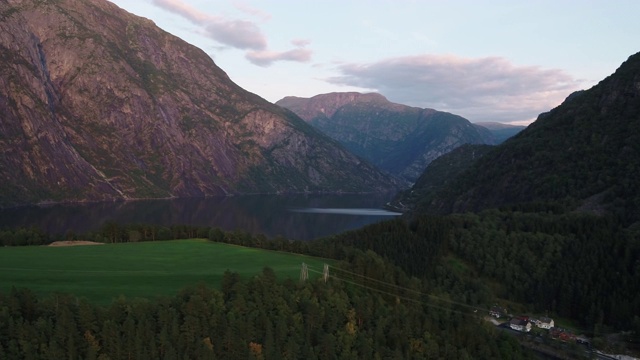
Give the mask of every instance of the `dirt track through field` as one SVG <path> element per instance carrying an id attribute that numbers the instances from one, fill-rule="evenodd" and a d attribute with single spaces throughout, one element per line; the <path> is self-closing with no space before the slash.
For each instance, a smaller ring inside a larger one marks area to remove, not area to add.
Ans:
<path id="1" fill-rule="evenodd" d="M 104 243 L 95 242 L 91 241 L 56 241 L 48 245 L 51 246 L 70 246 L 89 245 L 104 245 Z"/>

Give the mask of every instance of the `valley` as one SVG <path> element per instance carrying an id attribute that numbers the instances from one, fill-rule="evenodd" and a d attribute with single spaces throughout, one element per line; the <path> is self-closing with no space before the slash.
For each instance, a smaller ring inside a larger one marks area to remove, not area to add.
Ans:
<path id="1" fill-rule="evenodd" d="M 201 49 L 106 0 L 0 0 L 0 325 L 0 359 L 378 359 L 533 359 L 543 347 L 556 358 L 605 358 L 611 354 L 640 358 L 640 103 L 640 53 L 631 54 L 615 71 L 588 89 L 573 91 L 574 82 L 564 71 L 515 66 L 503 58 L 467 59 L 426 55 L 357 65 L 331 60 L 332 68 L 343 75 L 322 79 L 345 89 L 302 97 L 292 94 L 272 103 L 240 86 L 220 67 L 217 56 L 239 48 L 229 39 L 258 39 L 256 43 L 242 43 L 241 61 L 295 75 L 297 63 L 283 71 L 278 61 L 311 61 L 310 41 L 293 39 L 294 50 L 279 52 L 262 37 L 257 24 L 241 20 L 227 23 L 177 1 L 150 4 L 175 12 L 225 46 Z M 390 101 L 379 88 L 398 96 L 392 84 L 419 84 L 451 75 L 455 92 L 443 81 L 412 95 L 477 114 L 491 104 L 498 120 L 540 100 L 533 88 L 553 79 L 544 96 L 571 89 L 561 104 L 543 111 L 529 126 L 508 125 L 483 116 L 480 123 L 448 111 Z M 499 69 L 497 77 L 471 84 L 468 80 Z M 531 337 L 521 331 L 534 323 L 545 327 Z M 330 63 L 310 62 L 321 74 Z M 482 94 L 468 102 L 464 96 L 472 90 Z M 485 318 L 498 312 L 499 324 Z M 586 342 L 602 353 L 585 351 Z M 260 14 L 245 8 L 246 17 Z M 494 95 L 497 87 L 509 96 Z"/>

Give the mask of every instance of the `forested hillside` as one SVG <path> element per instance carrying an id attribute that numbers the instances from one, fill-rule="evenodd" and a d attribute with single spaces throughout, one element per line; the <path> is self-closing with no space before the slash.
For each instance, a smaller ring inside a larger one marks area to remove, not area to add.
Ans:
<path id="1" fill-rule="evenodd" d="M 494 298 L 530 305 L 530 311 L 553 314 L 575 320 L 588 331 L 619 330 L 640 329 L 640 318 L 636 311 L 640 306 L 640 273 L 640 233 L 623 229 L 613 217 L 601 217 L 585 214 L 556 214 L 545 211 L 522 212 L 517 209 L 503 209 L 471 214 L 450 215 L 445 217 L 420 216 L 411 221 L 397 220 L 368 226 L 358 231 L 336 236 L 325 245 L 330 247 L 332 241 L 376 252 L 401 268 L 409 274 L 426 280 L 436 290 L 444 292 L 471 305 L 488 306 Z M 467 272 L 461 277 L 442 271 L 448 266 L 447 259 L 452 256 L 463 261 Z M 447 278 L 449 286 L 439 289 L 435 286 Z M 498 284 L 490 289 L 487 284 Z"/>
<path id="2" fill-rule="evenodd" d="M 531 304 L 533 310 L 540 313 L 548 313 L 576 320 L 581 326 L 596 333 L 602 332 L 604 328 L 619 330 L 640 329 L 640 317 L 636 310 L 640 308 L 640 252 L 639 233 L 626 230 L 612 217 L 600 217 L 592 215 L 536 213 L 491 210 L 475 214 L 452 216 L 452 231 L 449 249 L 468 263 L 480 276 L 497 281 L 499 285 L 495 292 L 499 297 L 521 303 Z"/>
<path id="3" fill-rule="evenodd" d="M 421 205 L 417 210 L 421 212 L 454 212 L 473 211 L 513 204 L 540 202 L 553 202 L 571 210 L 585 211 L 596 214 L 611 213 L 628 225 L 638 222 L 640 218 L 640 53 L 631 56 L 617 71 L 592 88 L 569 97 L 564 103 L 549 112 L 542 115 L 526 129 L 477 161 L 470 169 L 456 179 L 446 190 L 435 195 L 434 200 Z"/>
<path id="4" fill-rule="evenodd" d="M 412 217 L 424 213 L 458 213 L 445 217 L 451 226 L 446 248 L 449 254 L 463 261 L 473 277 L 478 277 L 491 286 L 491 293 L 505 301 L 528 304 L 531 310 L 572 319 L 585 331 L 597 336 L 607 331 L 634 330 L 637 337 L 640 332 L 639 301 L 640 279 L 640 53 L 631 56 L 616 72 L 589 90 L 574 93 L 555 109 L 543 114 L 525 130 L 471 162 L 466 162 L 452 154 L 439 159 L 428 168 L 416 185 L 401 198 L 412 209 Z"/>

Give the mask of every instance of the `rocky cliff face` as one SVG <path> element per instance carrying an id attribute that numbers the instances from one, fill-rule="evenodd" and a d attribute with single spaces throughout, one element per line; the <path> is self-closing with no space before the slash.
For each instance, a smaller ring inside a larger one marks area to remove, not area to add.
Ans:
<path id="1" fill-rule="evenodd" d="M 416 180 L 430 162 L 442 155 L 464 144 L 491 144 L 496 143 L 491 133 L 485 128 L 471 124 L 468 120 L 456 115 L 431 109 L 422 109 L 390 102 L 380 94 L 365 94 L 350 92 L 348 93 L 334 93 L 318 95 L 310 98 L 287 97 L 275 103 L 291 110 L 305 120 L 341 143 L 354 153 L 365 158 L 381 168 L 412 182 Z"/>
<path id="2" fill-rule="evenodd" d="M 202 51 L 156 27 L 151 21 L 129 14 L 106 0 L 0 0 L 0 181 L 0 205 L 49 201 L 70 201 L 220 195 L 233 193 L 326 191 L 331 192 L 373 191 L 395 187 L 395 182 L 292 114 L 240 88 Z"/>

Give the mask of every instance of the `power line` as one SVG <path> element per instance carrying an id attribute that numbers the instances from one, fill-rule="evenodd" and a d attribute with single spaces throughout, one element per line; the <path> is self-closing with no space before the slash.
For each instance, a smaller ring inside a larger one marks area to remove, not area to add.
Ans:
<path id="1" fill-rule="evenodd" d="M 376 282 L 392 287 L 405 290 L 411 292 L 422 294 L 421 292 L 408 288 L 393 284 L 380 280 L 376 279 L 363 275 L 352 272 L 342 269 L 334 267 L 330 267 L 334 270 L 342 271 L 351 275 L 357 276 Z"/>
<path id="2" fill-rule="evenodd" d="M 402 290 L 441 301 L 469 308 L 475 311 L 487 311 L 487 309 L 477 307 L 460 302 L 458 302 L 448 299 L 443 298 L 405 287 L 397 285 L 380 280 L 363 275 L 359 274 L 346 270 L 338 268 L 331 266 L 331 269 L 341 271 L 348 274 L 356 276 L 375 282 L 394 288 Z"/>
<path id="3" fill-rule="evenodd" d="M 357 286 L 391 296 L 400 299 L 420 304 L 424 306 L 433 308 L 445 311 L 449 311 L 463 315 L 474 315 L 470 313 L 465 312 L 428 303 L 418 299 L 413 299 L 409 298 L 396 294 L 385 291 L 365 285 L 348 280 L 332 275 L 332 278 L 352 285 Z M 309 271 L 321 274 L 320 272 L 309 268 Z"/>
<path id="4" fill-rule="evenodd" d="M 336 276 L 335 271 L 341 272 L 355 276 L 393 288 L 413 293 L 444 302 L 468 308 L 475 311 L 487 312 L 487 309 L 478 307 L 429 294 L 419 291 L 380 280 L 332 266 L 329 267 L 335 272 L 331 277 L 347 283 L 390 295 L 410 301 L 416 302 L 419 300 L 404 297 L 398 294 L 391 293 L 362 284 L 356 283 Z M 471 315 L 470 313 L 465 313 L 449 308 L 439 307 L 435 305 L 418 301 L 427 306 L 455 312 L 458 312 L 462 314 Z M 589 333 L 593 330 L 588 330 L 583 328 L 571 327 L 564 327 L 568 330 L 570 330 L 576 333 L 580 332 Z M 604 336 L 608 334 L 613 334 L 612 332 L 606 333 L 601 331 L 599 335 Z M 316 273 L 321 273 L 314 269 L 310 270 Z"/>

